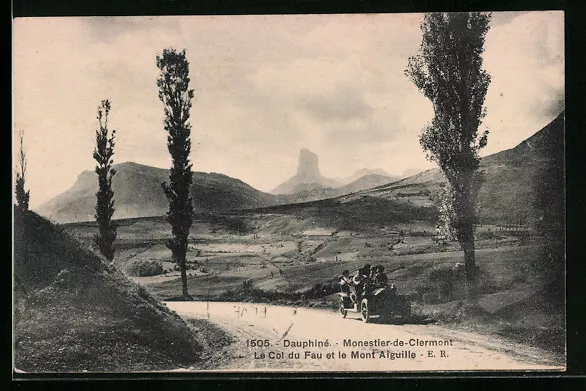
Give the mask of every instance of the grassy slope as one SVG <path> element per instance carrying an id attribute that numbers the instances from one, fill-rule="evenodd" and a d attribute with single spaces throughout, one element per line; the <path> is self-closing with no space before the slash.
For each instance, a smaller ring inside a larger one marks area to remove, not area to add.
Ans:
<path id="1" fill-rule="evenodd" d="M 548 183 L 550 187 L 547 191 L 554 194 L 563 194 L 563 171 L 551 170 L 560 164 L 563 168 L 564 146 L 564 113 L 562 112 L 550 123 L 514 148 L 481 158 L 480 171 L 484 171 L 485 181 L 480 189 L 477 201 L 480 221 L 484 223 L 499 223 L 538 220 L 540 214 L 539 199 L 543 190 L 542 182 Z M 360 191 L 344 198 L 368 196 L 392 200 L 410 201 L 415 205 L 433 205 L 440 186 L 445 181 L 438 168 L 422 172 L 396 182 L 370 189 Z"/>
<path id="2" fill-rule="evenodd" d="M 278 214 L 308 218 L 317 226 L 334 228 L 340 230 L 353 230 L 360 231 L 371 228 L 391 224 L 425 222 L 435 221 L 437 217 L 437 212 L 435 208 L 416 205 L 401 200 L 380 198 L 365 195 L 357 197 L 329 199 L 296 204 L 282 205 L 256 209 L 254 213 Z"/>
<path id="3" fill-rule="evenodd" d="M 81 246 L 58 227 L 31 212 L 24 212 L 15 209 L 15 245 L 14 264 L 15 286 L 14 321 L 14 345 L 15 367 L 20 370 L 33 372 L 58 371 L 74 372 L 83 371 L 133 371 L 170 369 L 197 364 L 202 348 L 201 343 L 183 320 L 160 304 L 141 287 L 133 283 L 121 274 L 101 261 L 99 257 Z"/>

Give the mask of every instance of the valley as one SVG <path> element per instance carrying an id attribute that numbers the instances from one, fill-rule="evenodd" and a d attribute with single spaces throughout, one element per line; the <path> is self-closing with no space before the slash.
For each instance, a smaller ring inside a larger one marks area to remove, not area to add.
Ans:
<path id="1" fill-rule="evenodd" d="M 477 227 L 477 261 L 480 277 L 477 296 L 472 302 L 466 301 L 465 282 L 451 277 L 451 271 L 457 263 L 464 262 L 458 244 L 441 241 L 432 224 L 422 221 L 412 221 L 383 226 L 373 216 L 371 223 L 359 222 L 360 229 L 353 228 L 343 219 L 314 219 L 296 214 L 256 212 L 249 211 L 225 215 L 199 215 L 192 229 L 187 257 L 187 277 L 189 294 L 197 301 L 230 301 L 267 303 L 326 309 L 334 312 L 337 307 L 337 278 L 345 268 L 353 272 L 364 264 L 383 265 L 390 281 L 396 284 L 398 292 L 411 300 L 415 322 L 437 322 L 503 336 L 560 354 L 563 350 L 563 309 L 554 297 L 547 300 L 547 282 L 537 268 L 542 242 L 535 232 L 517 227 L 482 225 Z M 182 300 L 180 275 L 164 242 L 169 236 L 168 225 L 163 217 L 120 220 L 117 256 L 114 261 L 115 267 L 132 275 L 132 279 L 161 300 Z M 96 228 L 93 223 L 66 224 L 65 229 L 80 241 L 90 244 Z M 160 263 L 162 269 L 153 275 L 141 275 L 129 269 L 132 264 Z M 535 297 L 546 297 L 536 302 Z"/>

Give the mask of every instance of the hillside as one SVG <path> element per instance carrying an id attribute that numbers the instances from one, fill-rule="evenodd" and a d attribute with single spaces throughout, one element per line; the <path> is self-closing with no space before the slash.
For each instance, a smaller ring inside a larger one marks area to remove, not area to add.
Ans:
<path id="1" fill-rule="evenodd" d="M 173 369 L 196 365 L 202 353 L 202 342 L 182 319 L 152 298 L 143 288 L 131 282 L 119 272 L 103 263 L 100 258 L 82 246 L 56 226 L 32 212 L 24 212 L 15 207 L 14 224 L 14 352 L 15 368 L 27 372 L 135 371 Z"/>
<path id="2" fill-rule="evenodd" d="M 164 215 L 168 209 L 168 202 L 161 188 L 161 182 L 168 182 L 168 170 L 129 162 L 114 165 L 117 172 L 113 179 L 113 187 L 115 195 L 115 210 L 114 218 L 118 219 L 135 217 L 156 216 Z M 257 190 L 241 181 L 222 174 L 194 172 L 191 192 L 195 211 L 221 211 L 233 209 L 261 207 L 277 203 L 278 197 Z M 77 179 L 72 188 L 45 203 L 38 208 L 38 213 L 57 222 L 66 222 L 89 221 L 94 219 L 95 203 L 95 194 L 97 190 L 97 181 L 96 174 L 92 171 L 84 171 Z"/>
<path id="3" fill-rule="evenodd" d="M 545 199 L 555 202 L 560 196 L 563 201 L 564 129 L 564 111 L 549 124 L 515 147 L 486 157 L 481 159 L 480 170 L 484 173 L 485 181 L 481 188 L 478 197 L 479 215 L 482 222 L 524 222 L 539 219 Z M 359 198 L 365 196 L 408 201 L 421 206 L 431 206 L 434 202 L 433 198 L 444 180 L 439 169 L 431 169 L 396 182 L 355 193 L 352 197 Z"/>
<path id="4" fill-rule="evenodd" d="M 325 188 L 316 183 L 305 183 L 297 185 L 293 190 L 291 194 L 283 195 L 279 196 L 281 201 L 279 204 L 287 204 L 302 203 L 328 199 L 346 195 L 360 191 L 391 183 L 397 180 L 396 178 L 377 174 L 366 174 L 345 185 L 334 188 Z"/>
<path id="5" fill-rule="evenodd" d="M 358 197 L 351 195 L 308 202 L 273 206 L 254 210 L 255 213 L 263 213 L 293 215 L 306 220 L 309 226 L 320 227 L 334 227 L 338 230 L 350 230 L 359 231 L 377 229 L 389 224 L 415 224 L 422 221 L 427 225 L 437 219 L 437 210 L 429 206 L 416 205 L 405 201 L 365 195 Z"/>
<path id="6" fill-rule="evenodd" d="M 382 169 L 368 169 L 364 168 L 357 171 L 352 175 L 344 178 L 336 178 L 336 180 L 346 185 L 359 179 L 366 176 L 373 176 L 386 177 L 391 178 L 389 182 L 393 182 L 402 178 L 394 176 Z"/>
<path id="7" fill-rule="evenodd" d="M 337 189 L 339 195 L 344 195 L 372 188 L 391 183 L 395 182 L 399 179 L 395 177 L 377 174 L 366 174 L 343 186 Z"/>
<path id="8" fill-rule="evenodd" d="M 532 136 L 522 142 L 514 148 L 496 153 L 486 157 L 482 161 L 488 164 L 509 163 L 514 162 L 520 164 L 527 163 L 525 159 L 530 159 L 533 161 L 550 161 L 563 156 L 564 152 L 564 112 L 562 112 L 551 122 Z"/>

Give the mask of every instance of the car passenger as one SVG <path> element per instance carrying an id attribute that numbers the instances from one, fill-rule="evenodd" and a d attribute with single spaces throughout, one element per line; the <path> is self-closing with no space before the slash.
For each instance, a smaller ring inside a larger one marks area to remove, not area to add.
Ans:
<path id="1" fill-rule="evenodd" d="M 352 278 L 352 288 L 350 296 L 351 300 L 355 303 L 357 303 L 358 299 L 362 292 L 364 280 L 363 276 L 360 270 L 361 269 L 358 269 L 355 274 Z"/>
<path id="2" fill-rule="evenodd" d="M 345 270 L 342 272 L 342 276 L 340 276 L 339 280 L 340 288 L 343 293 L 350 293 L 350 287 L 352 284 L 352 280 L 349 275 L 349 270 Z"/>
<path id="3" fill-rule="evenodd" d="M 360 301 L 364 295 L 365 292 L 368 288 L 369 280 L 368 276 L 370 267 L 370 265 L 365 265 L 364 267 L 357 270 L 356 274 L 353 279 L 353 284 L 355 289 L 356 295 L 356 302 Z"/>
<path id="4" fill-rule="evenodd" d="M 365 264 L 361 269 L 362 272 L 364 276 L 368 278 L 370 277 L 371 269 L 371 265 L 369 264 Z"/>
<path id="5" fill-rule="evenodd" d="M 381 265 L 377 265 L 375 269 L 374 281 L 375 287 L 379 288 L 382 287 L 386 286 L 388 283 L 388 277 L 384 271 L 384 267 Z"/>

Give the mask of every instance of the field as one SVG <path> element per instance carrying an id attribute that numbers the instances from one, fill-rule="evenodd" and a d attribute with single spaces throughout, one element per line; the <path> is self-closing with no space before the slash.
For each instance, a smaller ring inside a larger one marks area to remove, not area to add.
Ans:
<path id="1" fill-rule="evenodd" d="M 486 225 L 477 227 L 477 264 L 479 268 L 479 280 L 475 294 L 467 290 L 463 277 L 452 272 L 453 267 L 464 259 L 456 243 L 446 243 L 437 236 L 434 227 L 423 221 L 405 222 L 394 225 L 361 224 L 359 229 L 345 229 L 349 224 L 339 218 L 321 219 L 299 213 L 271 213 L 251 211 L 236 214 L 198 215 L 192 228 L 187 260 L 189 294 L 197 300 L 258 301 L 297 305 L 333 307 L 335 302 L 335 281 L 344 269 L 352 271 L 366 263 L 383 265 L 390 281 L 396 284 L 398 292 L 412 298 L 414 314 L 420 318 L 488 331 L 564 353 L 564 302 L 558 298 L 549 297 L 547 290 L 550 282 L 537 268 L 540 251 L 540 241 L 530 230 Z M 126 272 L 158 298 L 164 300 L 179 299 L 181 288 L 179 273 L 165 244 L 171 230 L 163 217 L 119 220 L 115 266 Z M 96 228 L 92 222 L 66 225 L 67 230 L 80 240 L 90 243 Z M 159 263 L 161 268 L 147 276 L 138 274 L 129 265 Z"/>
<path id="2" fill-rule="evenodd" d="M 345 269 L 352 271 L 366 263 L 383 265 L 390 277 L 401 289 L 409 294 L 415 293 L 430 270 L 454 265 L 462 260 L 457 244 L 438 241 L 434 227 L 421 222 L 387 227 L 383 226 L 358 231 L 342 230 L 335 226 L 319 226 L 309 218 L 281 214 L 243 214 L 227 216 L 199 216 L 192 229 L 187 258 L 189 290 L 192 296 L 206 298 L 219 295 L 248 281 L 254 286 L 265 291 L 302 292 L 336 278 Z M 119 269 L 127 270 L 129 265 L 142 262 L 159 262 L 162 267 L 161 272 L 151 276 L 132 276 L 135 280 L 147 286 L 161 298 L 168 299 L 178 294 L 179 274 L 164 241 L 169 237 L 169 227 L 162 216 L 119 221 L 116 258 L 114 262 Z M 487 266 L 489 272 L 502 288 L 508 288 L 513 280 L 518 279 L 522 262 L 508 262 L 517 256 L 528 258 L 529 251 L 519 251 L 522 245 L 528 246 L 531 240 L 511 232 L 498 231 L 498 227 L 480 227 L 477 241 L 479 264 Z M 94 223 L 67 224 L 68 230 L 79 239 L 90 244 L 95 231 Z M 490 257 L 494 252 L 502 255 L 496 258 Z M 516 270 L 509 270 L 511 264 L 515 265 Z"/>

